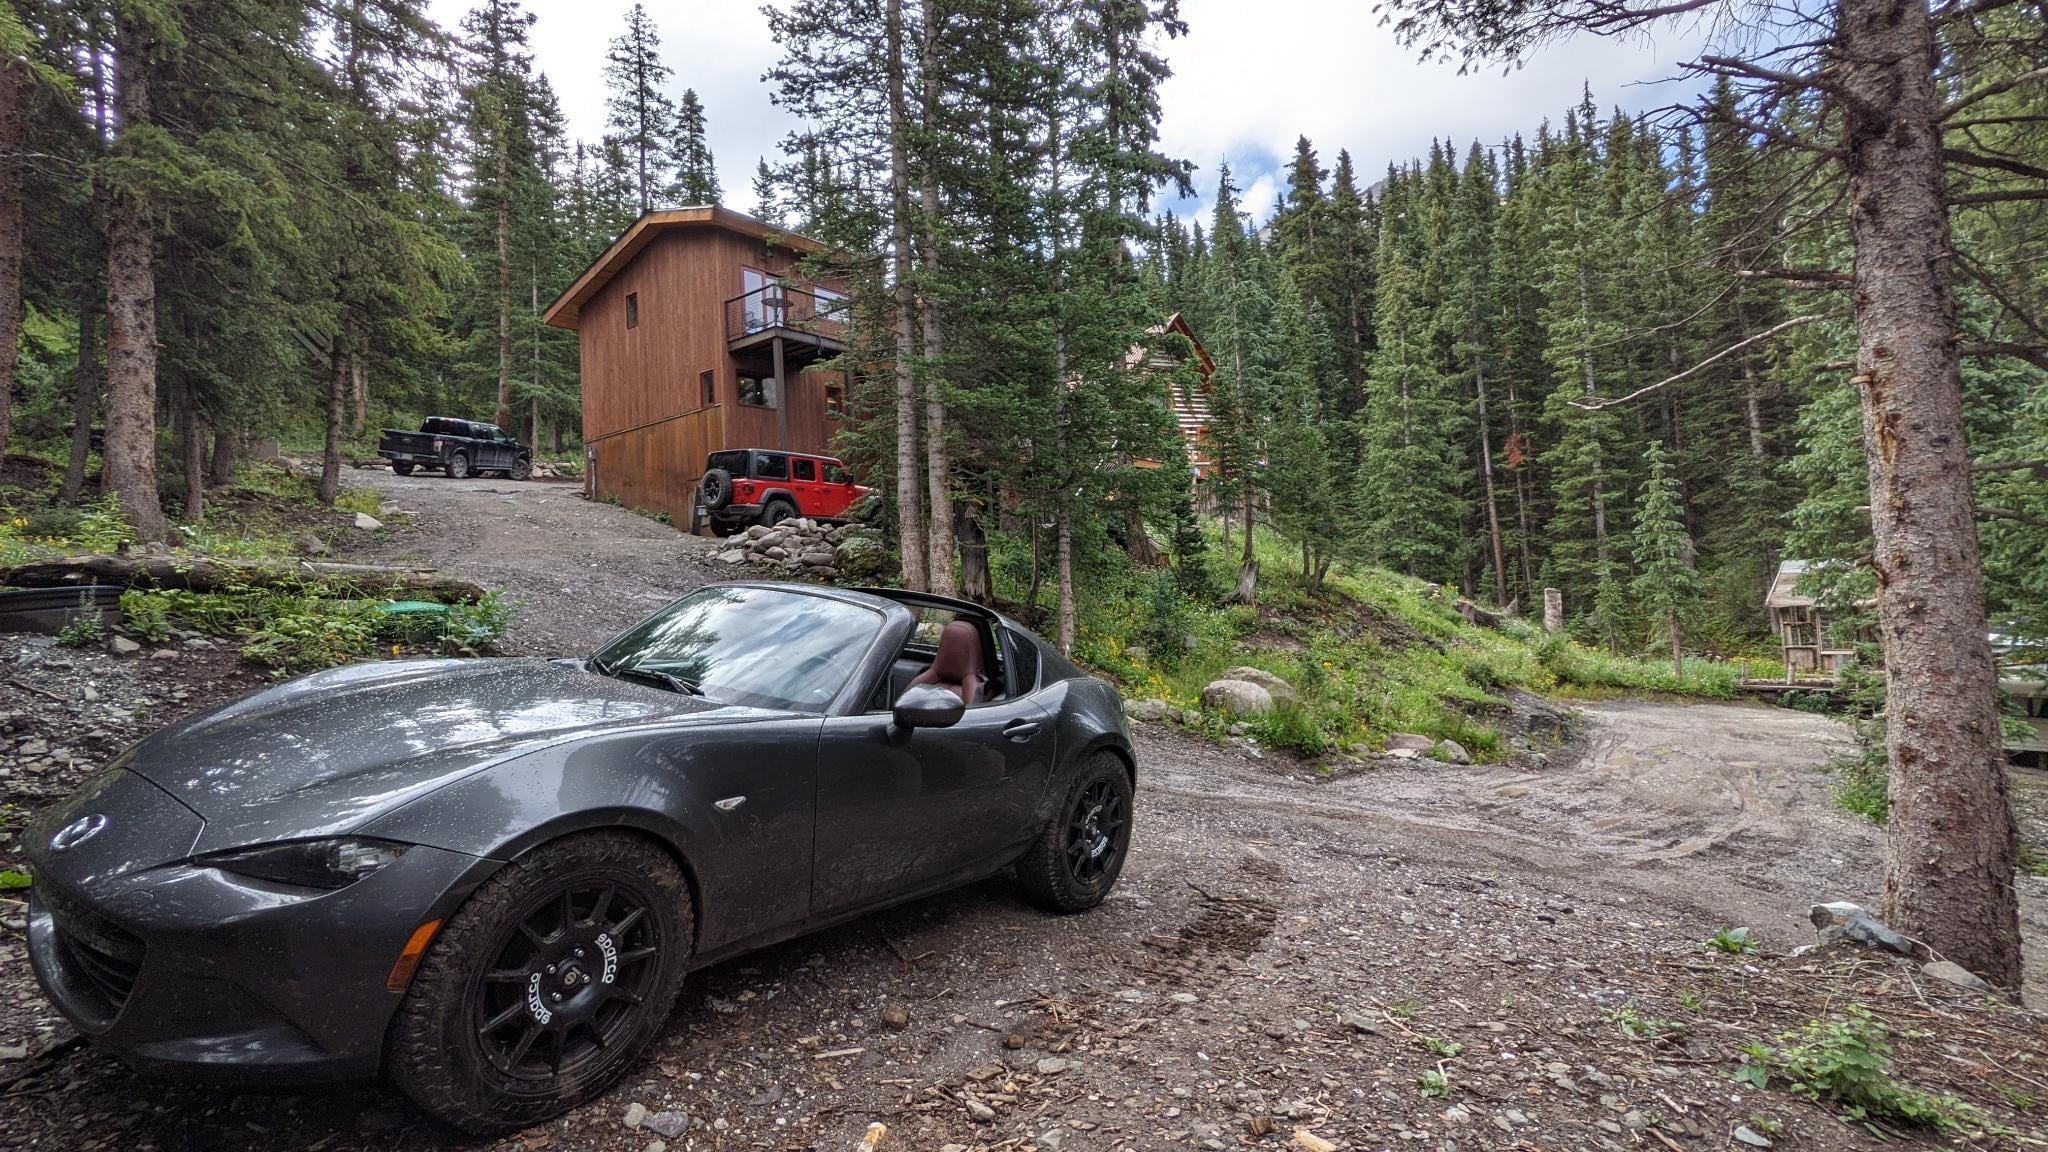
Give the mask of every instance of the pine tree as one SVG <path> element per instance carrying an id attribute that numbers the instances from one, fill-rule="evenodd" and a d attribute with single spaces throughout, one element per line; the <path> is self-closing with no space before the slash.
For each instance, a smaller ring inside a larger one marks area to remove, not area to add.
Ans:
<path id="1" fill-rule="evenodd" d="M 685 89 L 677 106 L 674 119 L 673 163 L 675 179 L 671 196 L 678 203 L 686 205 L 714 205 L 720 203 L 721 195 L 713 157 L 706 139 L 706 115 L 694 89 Z"/>
<path id="2" fill-rule="evenodd" d="M 703 149 L 703 121 L 701 108 L 697 109 L 693 145 L 684 135 L 675 106 L 661 89 L 672 74 L 661 58 L 659 35 L 643 4 L 637 2 L 628 11 L 624 31 L 611 42 L 606 58 L 607 127 L 630 163 L 631 189 L 641 214 L 651 210 L 671 186 L 676 156 L 692 146 L 701 152 L 701 166 L 688 175 L 695 180 L 713 180 L 706 186 L 715 193 L 715 179 L 710 177 L 710 153 Z M 715 195 L 701 202 L 715 202 Z"/>
<path id="3" fill-rule="evenodd" d="M 1682 633 L 1684 619 L 1698 607 L 1701 586 L 1693 566 L 1693 547 L 1685 526 L 1675 477 L 1661 445 L 1652 439 L 1642 453 L 1646 477 L 1637 500 L 1633 545 L 1636 574 L 1631 586 L 1638 603 L 1659 624 L 1668 641 L 1675 681 L 1684 677 Z"/>

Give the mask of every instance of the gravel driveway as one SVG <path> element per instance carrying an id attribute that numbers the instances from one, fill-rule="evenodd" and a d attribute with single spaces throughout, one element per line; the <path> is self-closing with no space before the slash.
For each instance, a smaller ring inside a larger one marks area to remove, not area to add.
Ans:
<path id="1" fill-rule="evenodd" d="M 1760 707 L 1612 702 L 1589 707 L 1575 744 L 1521 764 L 1462 768 L 1397 763 L 1335 773 L 1141 724 L 1138 831 L 1124 880 L 1105 907 L 1061 919 L 1028 908 L 1001 879 L 905 906 L 695 975 L 647 1064 L 612 1092 L 557 1121 L 500 1142 L 466 1142 L 375 1085 L 279 1092 L 179 1088 L 145 1081 L 71 1038 L 24 971 L 18 908 L 0 938 L 0 1045 L 24 1045 L 29 1057 L 0 1065 L 0 1148 L 163 1150 L 434 1149 L 849 1150 L 872 1121 L 888 1125 L 883 1151 L 1182 1149 L 1722 1149 L 1740 1127 L 1795 1149 L 1940 1147 L 1933 1137 L 1878 1138 L 1818 1105 L 1729 1081 L 1741 1045 L 1770 1040 L 1846 997 L 1873 1005 L 1922 1082 L 1996 1107 L 2000 1084 L 2048 1101 L 2048 1030 L 2039 1016 L 1996 1010 L 1868 953 L 1794 956 L 1811 902 L 1875 895 L 1880 833 L 1832 809 L 1816 767 L 1848 745 L 1846 731 L 1828 719 Z M 509 641 L 519 652 L 578 653 L 677 594 L 726 571 L 702 542 L 629 512 L 585 503 L 569 485 L 361 474 L 416 519 L 362 554 L 427 562 L 500 586 L 525 605 Z M 44 697 L 0 707 L 0 768 L 22 771 L 24 739 L 88 750 L 37 779 L 83 777 L 121 741 L 176 714 L 191 677 L 218 678 L 219 661 L 127 661 L 86 653 L 14 666 Z M 1765 942 L 1762 955 L 1724 956 L 1701 943 L 1727 925 L 1752 926 Z M 158 708 L 109 731 L 104 705 L 111 696 L 155 699 Z M 2042 941 L 2045 880 L 2028 879 L 2029 932 Z M 0 635 L 0 660 L 18 661 L 33 643 Z M 189 692 L 191 706 L 239 687 Z"/>

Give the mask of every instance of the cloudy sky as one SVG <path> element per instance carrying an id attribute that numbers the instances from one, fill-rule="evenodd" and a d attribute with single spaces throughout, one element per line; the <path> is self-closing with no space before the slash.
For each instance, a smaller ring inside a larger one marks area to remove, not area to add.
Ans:
<path id="1" fill-rule="evenodd" d="M 1459 77 L 1454 66 L 1420 64 L 1379 25 L 1366 0 L 1181 0 L 1190 34 L 1165 45 L 1176 74 L 1164 90 L 1164 145 L 1197 165 L 1198 202 L 1178 206 L 1182 212 L 1207 212 L 1219 162 L 1230 162 L 1248 208 L 1263 217 L 1281 183 L 1297 135 L 1308 134 L 1328 167 L 1340 148 L 1349 148 L 1366 184 L 1379 177 L 1388 163 L 1424 153 L 1434 137 L 1492 142 L 1562 113 L 1588 81 L 1603 107 L 1646 109 L 1672 103 L 1689 90 L 1662 81 L 1698 49 L 1695 36 L 1666 33 L 1654 43 L 1584 39 L 1546 49 L 1523 71 Z M 744 210 L 752 204 L 751 177 L 759 156 L 774 156 L 789 123 L 760 79 L 778 57 L 757 0 L 654 0 L 648 5 L 663 38 L 674 91 L 695 87 L 707 109 L 712 145 L 728 204 Z M 594 139 L 604 132 L 604 58 L 608 41 L 619 33 L 631 0 L 526 0 L 537 19 L 532 38 L 536 58 L 561 98 L 572 136 Z M 433 0 L 434 15 L 453 29 L 469 5 L 465 0 Z"/>

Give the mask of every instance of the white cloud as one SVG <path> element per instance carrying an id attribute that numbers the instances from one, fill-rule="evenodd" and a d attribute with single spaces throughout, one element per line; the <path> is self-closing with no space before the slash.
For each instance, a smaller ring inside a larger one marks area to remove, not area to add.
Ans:
<path id="1" fill-rule="evenodd" d="M 1358 0 L 1182 0 L 1190 34 L 1163 46 L 1176 73 L 1163 90 L 1163 146 L 1198 165 L 1199 203 L 1178 206 L 1207 216 L 1219 159 L 1230 159 L 1247 209 L 1263 219 L 1282 180 L 1297 135 L 1309 136 L 1327 168 L 1341 148 L 1349 148 L 1365 185 L 1379 178 L 1388 163 L 1426 153 L 1432 137 L 1493 142 L 1516 131 L 1527 133 L 1577 100 L 1582 82 L 1590 80 L 1603 111 L 1617 104 L 1638 110 L 1670 103 L 1692 90 L 1674 85 L 1634 86 L 1670 77 L 1701 41 L 1696 33 L 1670 34 L 1651 41 L 1577 40 L 1541 49 L 1528 67 L 1504 77 L 1496 70 L 1460 78 L 1454 65 L 1421 65 Z M 694 0 L 649 3 L 673 75 L 671 94 L 695 87 L 708 112 L 710 139 L 728 203 L 743 210 L 753 203 L 751 180 L 757 157 L 775 157 L 792 120 L 770 102 L 770 87 L 759 79 L 779 59 L 758 0 Z M 594 141 L 604 133 L 604 60 L 609 41 L 621 31 L 631 0 L 527 0 L 537 19 L 531 39 L 537 62 L 555 84 L 572 136 Z M 432 14 L 452 30 L 470 6 L 463 0 L 431 0 Z"/>

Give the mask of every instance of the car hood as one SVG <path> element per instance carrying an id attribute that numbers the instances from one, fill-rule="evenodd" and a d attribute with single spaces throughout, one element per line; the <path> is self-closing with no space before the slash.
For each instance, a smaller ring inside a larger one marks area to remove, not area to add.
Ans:
<path id="1" fill-rule="evenodd" d="M 206 820 L 198 852 L 268 840 L 335 834 L 503 758 L 561 738 L 651 721 L 704 722 L 756 713 L 596 675 L 573 666 L 530 659 L 386 662 L 351 666 L 298 678 L 159 731 L 135 748 L 125 764 Z"/>

